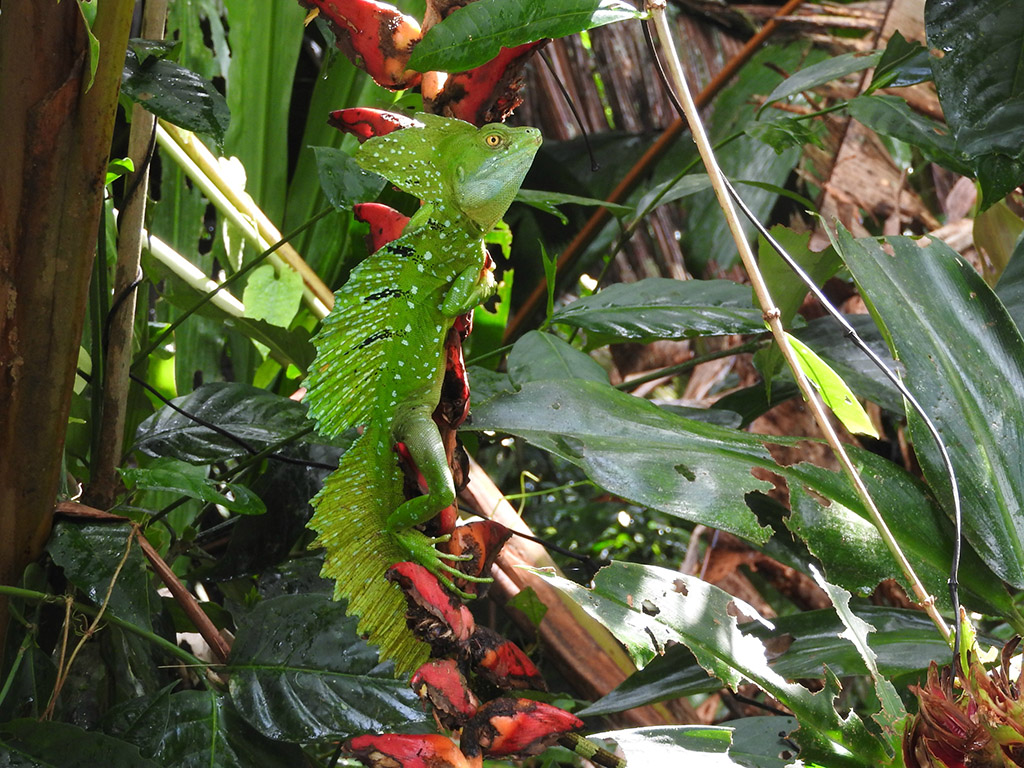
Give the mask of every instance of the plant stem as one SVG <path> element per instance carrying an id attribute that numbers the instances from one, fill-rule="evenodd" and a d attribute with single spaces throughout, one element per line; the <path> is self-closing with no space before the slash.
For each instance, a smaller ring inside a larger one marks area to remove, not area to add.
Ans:
<path id="1" fill-rule="evenodd" d="M 152 643 L 167 653 L 180 659 L 189 665 L 206 668 L 210 665 L 182 649 L 175 644 L 156 634 L 119 618 L 113 614 L 104 614 L 104 620 Z M 60 604 L 64 603 L 64 597 L 22 588 L 0 585 L 0 594 L 6 597 L 41 602 Z M 98 608 L 75 601 L 73 607 L 87 616 L 96 617 L 99 612 Z"/>
<path id="2" fill-rule="evenodd" d="M 254 269 L 273 253 L 290 240 L 322 218 L 335 210 L 332 206 L 322 210 L 308 221 L 285 235 L 278 241 L 226 279 L 212 288 L 192 306 L 169 325 L 141 351 L 136 355 L 133 367 L 141 363 L 171 335 L 174 330 L 206 303 L 214 300 L 219 293 Z"/>
<path id="3" fill-rule="evenodd" d="M 240 229 L 244 236 L 261 251 L 266 251 L 272 243 L 282 240 L 280 233 L 247 193 L 239 190 L 221 173 L 219 164 L 212 154 L 193 134 L 161 120 L 157 127 L 157 140 L 161 146 L 182 168 L 224 216 Z M 285 244 L 271 259 L 277 269 L 294 269 L 303 278 L 303 293 L 306 303 L 319 319 L 325 317 L 333 303 L 333 293 L 290 245 Z"/>
<path id="4" fill-rule="evenodd" d="M 703 363 L 739 354 L 756 351 L 766 344 L 762 339 L 754 339 L 742 344 L 699 356 L 678 364 L 644 374 L 615 385 L 616 389 L 627 391 L 650 381 L 668 376 L 673 376 L 690 370 Z"/>
<path id="5" fill-rule="evenodd" d="M 136 303 L 136 291 L 132 289 L 139 275 L 142 236 L 149 182 L 149 172 L 155 116 L 137 103 L 133 107 L 127 154 L 136 169 L 125 177 L 126 196 L 118 222 L 118 241 L 113 293 L 117 299 L 110 316 L 104 319 L 106 344 L 102 383 L 102 418 L 98 425 L 99 438 L 90 465 L 90 481 L 84 497 L 90 504 L 105 509 L 112 505 L 119 483 L 116 467 L 120 462 L 124 438 Z M 163 39 L 168 0 L 147 0 L 144 6 L 141 36 L 147 39 Z M 106 264 L 99 264 L 99 270 L 106 270 Z"/>
<path id="6" fill-rule="evenodd" d="M 779 310 L 774 304 L 749 243 L 742 229 L 722 171 L 718 164 L 685 79 L 666 17 L 666 0 L 647 0 L 647 5 L 661 41 L 669 64 L 668 69 L 698 150 L 703 160 L 720 206 L 732 234 L 769 328 L 820 428 L 890 552 L 911 585 L 915 595 L 947 642 L 951 636 L 949 627 L 934 605 L 934 599 L 926 590 L 889 529 L 856 468 L 846 452 L 830 422 L 829 415 L 816 389 L 803 372 L 782 326 Z"/>

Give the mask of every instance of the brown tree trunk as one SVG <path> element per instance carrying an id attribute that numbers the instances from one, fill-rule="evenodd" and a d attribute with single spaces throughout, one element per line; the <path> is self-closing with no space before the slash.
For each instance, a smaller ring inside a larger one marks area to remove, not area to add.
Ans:
<path id="1" fill-rule="evenodd" d="M 99 0 L 93 32 L 101 42 L 95 78 L 89 90 L 89 44 L 83 19 L 76 0 L 5 0 L 0 18 L 0 101 L 4 131 L 0 147 L 0 585 L 16 584 L 26 564 L 38 557 L 49 531 L 61 467 L 61 461 L 100 214 L 105 173 L 134 0 Z M 7 602 L 0 602 L 0 649 L 7 622 Z"/>

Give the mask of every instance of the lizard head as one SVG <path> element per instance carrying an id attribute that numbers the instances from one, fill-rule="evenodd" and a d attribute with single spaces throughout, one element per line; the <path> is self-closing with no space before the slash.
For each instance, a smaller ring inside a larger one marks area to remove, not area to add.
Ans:
<path id="1" fill-rule="evenodd" d="M 460 120 L 427 114 L 417 114 L 415 125 L 367 140 L 357 152 L 356 161 L 363 169 L 378 173 L 403 190 L 418 197 L 426 203 L 457 209 L 483 232 L 489 231 L 501 218 L 511 203 L 523 180 L 541 143 L 541 134 L 536 128 L 507 126 L 496 123 L 479 128 Z"/>
<path id="2" fill-rule="evenodd" d="M 485 232 L 493 228 L 505 213 L 520 187 L 541 143 L 541 133 L 534 127 L 510 127 L 495 123 L 486 125 L 465 136 L 448 138 L 450 163 L 443 173 L 456 207 Z"/>

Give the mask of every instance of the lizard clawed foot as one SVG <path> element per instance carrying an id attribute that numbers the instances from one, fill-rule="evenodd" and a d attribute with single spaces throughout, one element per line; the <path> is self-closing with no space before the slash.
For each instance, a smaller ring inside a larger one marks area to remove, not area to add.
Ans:
<path id="1" fill-rule="evenodd" d="M 478 597 L 461 589 L 453 581 L 451 576 L 471 583 L 490 583 L 492 578 L 467 575 L 450 565 L 446 560 L 461 561 L 473 558 L 471 556 L 455 555 L 438 552 L 435 548 L 435 543 L 442 543 L 450 539 L 449 535 L 431 538 L 414 529 L 391 533 L 395 541 L 408 555 L 407 559 L 418 563 L 432 573 L 444 587 L 464 600 L 471 600 Z"/>

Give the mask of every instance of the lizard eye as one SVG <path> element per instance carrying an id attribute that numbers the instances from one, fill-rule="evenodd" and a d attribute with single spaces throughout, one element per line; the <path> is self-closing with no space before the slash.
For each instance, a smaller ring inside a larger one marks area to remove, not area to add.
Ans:
<path id="1" fill-rule="evenodd" d="M 503 140 L 502 136 L 496 133 L 491 133 L 486 135 L 484 140 L 487 146 L 491 148 L 497 148 L 503 144 Z"/>

